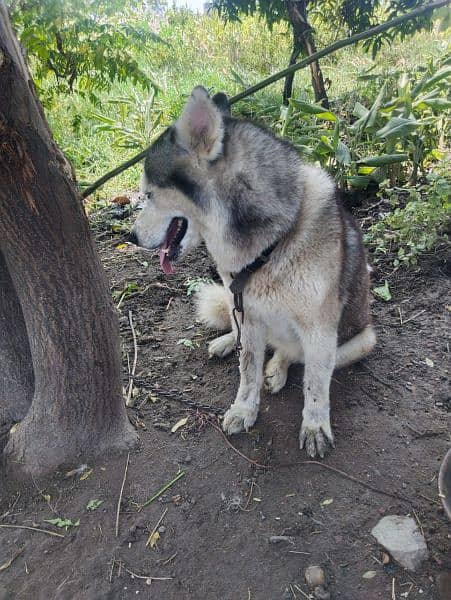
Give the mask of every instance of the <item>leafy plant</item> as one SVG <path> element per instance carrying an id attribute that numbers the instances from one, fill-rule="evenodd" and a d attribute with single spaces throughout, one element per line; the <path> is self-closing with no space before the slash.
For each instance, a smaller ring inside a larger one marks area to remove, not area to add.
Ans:
<path id="1" fill-rule="evenodd" d="M 100 507 L 103 502 L 105 501 L 97 499 L 92 499 L 94 500 L 90 500 L 87 505 L 86 508 L 88 511 L 93 511 Z"/>
<path id="2" fill-rule="evenodd" d="M 75 522 L 74 522 L 70 519 L 60 518 L 57 518 L 53 519 L 47 519 L 43 522 L 47 522 L 56 526 L 60 528 L 64 528 L 67 532 L 69 528 L 74 527 L 78 527 L 80 523 L 80 519 Z"/>
<path id="3" fill-rule="evenodd" d="M 393 263 L 395 267 L 402 265 L 416 264 L 420 255 L 433 248 L 440 238 L 447 239 L 451 216 L 451 177 L 449 169 L 449 161 L 444 161 L 437 166 L 437 171 L 427 175 L 425 183 L 409 190 L 407 201 L 404 206 L 396 206 L 399 202 L 399 195 L 393 190 L 388 191 L 393 203 L 396 207 L 375 224 L 371 226 L 365 235 L 365 242 L 374 249 L 374 254 L 377 261 L 378 255 L 394 253 Z"/>
<path id="4" fill-rule="evenodd" d="M 196 277 L 192 278 L 190 277 L 185 280 L 184 285 L 187 287 L 186 292 L 187 296 L 191 296 L 194 293 L 198 292 L 201 287 L 205 284 L 212 283 L 212 279 L 207 277 Z"/>
<path id="5" fill-rule="evenodd" d="M 383 286 L 381 286 L 373 288 L 373 291 L 375 295 L 385 301 L 390 301 L 392 297 L 387 280 L 386 279 Z"/>
<path id="6" fill-rule="evenodd" d="M 161 130 L 162 110 L 154 106 L 158 88 L 154 88 L 148 97 L 143 99 L 141 95 L 134 90 L 127 96 L 108 99 L 107 103 L 116 109 L 118 117 L 112 117 L 99 112 L 92 112 L 90 116 L 101 124 L 95 126 L 95 132 L 106 132 L 112 134 L 113 145 L 122 148 L 132 148 L 141 149 L 147 146 L 150 142 Z"/>
<path id="7" fill-rule="evenodd" d="M 129 81 L 149 89 L 153 83 L 150 77 L 140 66 L 135 57 L 138 51 L 156 41 L 162 41 L 150 28 L 144 19 L 137 21 L 138 9 L 142 4 L 134 0 L 76 0 L 49 0 L 45 2 L 30 2 L 26 0 L 11 1 L 11 19 L 17 30 L 22 44 L 33 61 L 35 81 L 43 91 L 45 82 L 49 77 L 53 77 L 53 86 L 46 88 L 47 101 L 56 93 L 77 91 L 92 94 L 96 91 L 109 89 L 113 81 Z"/>
<path id="8" fill-rule="evenodd" d="M 199 343 L 197 341 L 186 338 L 182 338 L 177 341 L 177 345 L 182 345 L 192 350 L 199 347 Z"/>

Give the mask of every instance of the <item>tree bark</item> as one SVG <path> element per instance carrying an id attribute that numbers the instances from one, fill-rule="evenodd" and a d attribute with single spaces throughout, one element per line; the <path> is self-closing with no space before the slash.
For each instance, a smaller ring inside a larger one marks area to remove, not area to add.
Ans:
<path id="1" fill-rule="evenodd" d="M 34 384 L 31 356 L 26 329 L 21 307 L 3 257 L 0 251 L 0 430 L 7 429 L 14 423 L 23 419 L 29 408 L 33 394 Z"/>
<path id="2" fill-rule="evenodd" d="M 122 397 L 118 323 L 105 275 L 96 252 L 85 214 L 65 159 L 54 143 L 9 21 L 5 4 L 0 0 L 0 250 L 20 304 L 27 331 L 34 376 L 34 395 L 28 414 L 10 437 L 5 452 L 9 459 L 23 464 L 26 471 L 41 474 L 64 464 L 113 449 L 123 450 L 135 444 L 137 437 L 127 418 Z"/>
<path id="3" fill-rule="evenodd" d="M 301 53 L 308 57 L 317 51 L 311 27 L 308 22 L 306 4 L 306 0 L 287 0 L 286 5 L 293 31 L 293 50 L 290 59 L 289 66 L 295 64 L 298 58 Z M 310 64 L 311 77 L 315 98 L 315 102 L 320 104 L 326 108 L 330 108 L 327 94 L 321 69 L 318 61 L 315 61 Z M 290 73 L 285 80 L 283 96 L 283 101 L 286 106 L 292 94 L 294 73 Z"/>

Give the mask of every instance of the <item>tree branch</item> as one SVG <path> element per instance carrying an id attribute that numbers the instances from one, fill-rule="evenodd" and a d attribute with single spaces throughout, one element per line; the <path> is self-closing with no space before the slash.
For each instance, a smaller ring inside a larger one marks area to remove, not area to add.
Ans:
<path id="1" fill-rule="evenodd" d="M 341 39 L 321 50 L 316 52 L 307 58 L 278 72 L 255 85 L 250 87 L 229 99 L 229 104 L 232 105 L 279 80 L 344 47 L 352 45 L 386 31 L 407 21 L 425 14 L 434 10 L 450 4 L 451 0 L 438 0 L 429 4 L 420 7 L 410 12 L 395 18 L 365 31 L 346 38 Z M 102 185 L 111 179 L 140 161 L 147 155 L 147 149 L 104 175 L 91 185 L 84 190 L 81 197 L 86 198 Z"/>

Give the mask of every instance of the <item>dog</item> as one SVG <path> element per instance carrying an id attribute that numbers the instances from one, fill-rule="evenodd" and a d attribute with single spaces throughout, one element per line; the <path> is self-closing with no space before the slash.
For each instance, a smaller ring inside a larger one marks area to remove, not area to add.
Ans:
<path id="1" fill-rule="evenodd" d="M 257 418 L 262 385 L 275 394 L 285 386 L 289 366 L 294 363 L 304 363 L 304 403 L 299 445 L 312 457 L 323 456 L 334 442 L 330 418 L 329 387 L 333 371 L 359 360 L 373 349 L 376 339 L 369 312 L 369 273 L 360 231 L 352 216 L 344 209 L 333 181 L 323 169 L 302 162 L 293 146 L 253 123 L 231 117 L 226 95 L 218 94 L 212 98 L 203 87 L 195 87 L 178 120 L 155 141 L 147 153 L 140 189 L 148 197 L 130 232 L 130 241 L 147 249 L 158 249 L 163 272 L 170 274 L 177 259 L 204 240 L 224 285 L 208 284 L 199 291 L 197 301 L 198 318 L 208 327 L 228 332 L 209 343 L 209 357 L 224 357 L 233 351 L 239 338 L 241 348 L 239 360 L 240 382 L 236 398 L 224 416 L 223 427 L 228 434 L 238 433 L 253 426 Z M 264 369 L 265 352 L 268 346 L 274 353 Z"/>

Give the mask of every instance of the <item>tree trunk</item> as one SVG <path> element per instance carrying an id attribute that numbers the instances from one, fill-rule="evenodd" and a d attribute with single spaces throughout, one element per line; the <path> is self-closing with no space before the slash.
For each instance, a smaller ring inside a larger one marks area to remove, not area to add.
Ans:
<path id="1" fill-rule="evenodd" d="M 9 429 L 12 424 L 23 419 L 29 408 L 33 394 L 33 374 L 31 357 L 26 329 L 21 307 L 3 257 L 0 251 L 0 403 L 0 430 Z"/>
<path id="2" fill-rule="evenodd" d="M 136 434 L 127 420 L 122 395 L 118 324 L 107 282 L 90 234 L 88 223 L 73 181 L 69 176 L 67 163 L 52 138 L 8 18 L 6 7 L 0 0 L 0 182 L 0 249 L 20 304 L 27 331 L 34 374 L 34 392 L 31 408 L 9 440 L 5 451 L 8 458 L 23 465 L 27 472 L 43 473 L 61 465 L 109 450 L 130 448 L 136 441 Z"/>
<path id="3" fill-rule="evenodd" d="M 308 57 L 317 51 L 311 27 L 308 22 L 306 6 L 307 4 L 306 0 L 287 0 L 286 5 L 293 31 L 293 50 L 290 59 L 289 66 L 295 63 L 301 52 Z M 315 102 L 320 104 L 326 108 L 329 108 L 329 103 L 321 69 L 318 61 L 314 61 L 310 65 L 312 85 L 315 97 Z M 292 95 L 292 91 L 294 76 L 294 72 L 286 77 L 284 87 L 283 100 L 286 106 Z"/>

